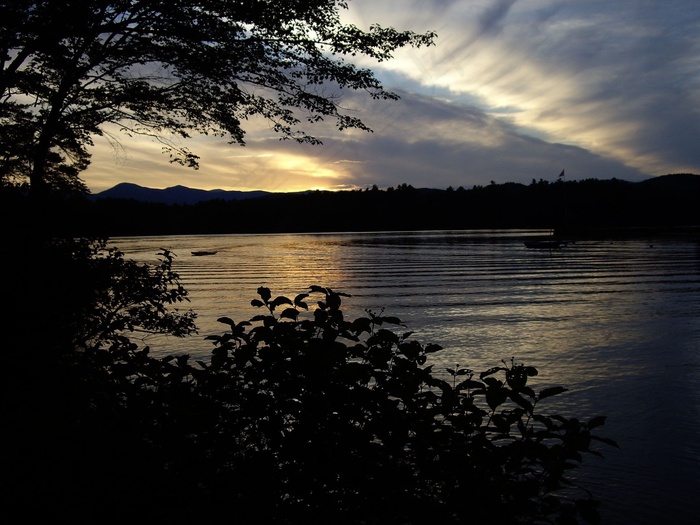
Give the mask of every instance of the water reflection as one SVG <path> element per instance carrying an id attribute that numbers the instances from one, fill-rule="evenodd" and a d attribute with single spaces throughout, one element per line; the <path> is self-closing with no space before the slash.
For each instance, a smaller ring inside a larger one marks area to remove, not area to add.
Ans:
<path id="1" fill-rule="evenodd" d="M 167 248 L 179 255 L 174 264 L 190 294 L 203 334 L 221 327 L 210 319 L 225 315 L 243 319 L 255 313 L 248 304 L 258 286 L 268 286 L 277 294 L 294 295 L 317 283 L 353 294 L 347 305 L 350 315 L 360 315 L 364 308 L 386 311 L 403 319 L 418 335 L 455 349 L 473 349 L 491 360 L 512 355 L 536 357 L 549 364 L 564 352 L 569 354 L 579 347 L 625 346 L 648 340 L 657 330 L 668 330 L 666 320 L 672 318 L 697 319 L 700 307 L 698 297 L 697 253 L 692 245 L 657 242 L 651 251 L 646 243 L 579 243 L 557 253 L 525 250 L 520 240 L 530 232 L 501 231 L 489 236 L 489 232 L 456 232 L 290 235 L 183 236 L 113 240 L 131 258 L 153 261 L 159 248 Z M 191 249 L 217 250 L 216 257 L 190 257 Z"/>

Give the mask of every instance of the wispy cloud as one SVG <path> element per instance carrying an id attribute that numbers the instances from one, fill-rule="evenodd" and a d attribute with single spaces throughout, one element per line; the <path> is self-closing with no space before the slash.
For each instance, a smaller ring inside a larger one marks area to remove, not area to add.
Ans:
<path id="1" fill-rule="evenodd" d="M 569 176 L 635 179 L 680 171 L 700 173 L 700 38 L 700 6 L 696 0 L 607 2 L 587 0 L 382 0 L 351 0 L 346 19 L 363 27 L 375 22 L 403 29 L 438 31 L 435 47 L 400 50 L 393 61 L 380 64 L 364 63 L 374 68 L 386 86 L 402 95 L 401 101 L 378 104 L 348 93 L 345 100 L 376 132 L 372 134 L 353 132 L 340 135 L 329 128 L 319 128 L 325 146 L 312 148 L 278 140 L 257 123 L 248 135 L 249 146 L 241 150 L 212 140 L 194 141 L 192 149 L 203 156 L 200 172 L 192 173 L 153 157 L 154 147 L 141 144 L 127 147 L 127 160 L 117 167 L 96 161 L 85 179 L 92 188 L 103 187 L 121 175 L 137 182 L 163 180 L 202 187 L 236 187 L 248 189 L 302 189 L 305 183 L 316 187 L 391 186 L 406 182 L 414 185 L 438 187 L 481 184 L 555 176 L 565 166 Z M 110 157 L 106 149 L 99 158 Z"/>

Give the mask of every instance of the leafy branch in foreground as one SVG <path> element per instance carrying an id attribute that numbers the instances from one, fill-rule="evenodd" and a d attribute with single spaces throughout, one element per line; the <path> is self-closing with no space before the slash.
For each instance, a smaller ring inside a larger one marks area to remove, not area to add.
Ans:
<path id="1" fill-rule="evenodd" d="M 582 462 L 584 453 L 601 455 L 590 443 L 616 444 L 591 432 L 606 420 L 601 416 L 585 422 L 559 415 L 542 415 L 538 406 L 546 399 L 567 391 L 558 385 L 535 392 L 527 382 L 538 370 L 512 361 L 477 374 L 465 368 L 447 369 L 453 380 L 445 381 L 426 363 L 429 355 L 440 350 L 438 345 L 425 345 L 385 328 L 400 325 L 400 319 L 367 312 L 367 316 L 346 322 L 340 307 L 345 294 L 313 285 L 308 293 L 322 295 L 311 318 L 301 319 L 309 294 L 302 294 L 292 299 L 281 296 L 273 298 L 270 290 L 262 286 L 252 304 L 267 312 L 238 325 L 226 317 L 219 320 L 232 328 L 226 335 L 210 337 L 216 344 L 210 364 L 203 363 L 202 386 L 215 377 L 211 392 L 229 388 L 235 397 L 237 434 L 246 436 L 254 446 L 253 455 L 270 453 L 280 461 L 267 475 L 280 482 L 279 505 L 288 516 L 300 511 L 299 519 L 334 508 L 355 522 L 372 517 L 380 522 L 415 522 L 418 516 L 452 522 L 475 519 L 482 523 L 509 523 L 537 521 L 574 521 L 577 515 L 590 522 L 597 522 L 596 501 L 574 483 L 569 473 Z M 248 417 L 238 418 L 249 410 Z"/>
<path id="2" fill-rule="evenodd" d="M 88 520 L 102 517 L 106 508 L 115 520 L 138 512 L 146 519 L 182 523 L 235 519 L 237 523 L 271 522 L 285 524 L 316 522 L 351 523 L 576 523 L 578 517 L 594 524 L 598 519 L 596 500 L 575 485 L 571 473 L 587 454 L 601 454 L 592 443 L 615 444 L 592 433 L 605 421 L 602 416 L 587 422 L 558 415 L 544 415 L 540 409 L 545 400 L 566 390 L 555 386 L 535 392 L 527 382 L 538 370 L 512 361 L 477 374 L 459 366 L 437 374 L 428 360 L 440 347 L 411 340 L 411 333 L 394 332 L 401 320 L 369 311 L 355 320 L 345 320 L 340 304 L 348 295 L 316 285 L 293 298 L 275 296 L 263 286 L 252 304 L 262 312 L 241 323 L 225 317 L 218 320 L 229 328 L 222 334 L 207 337 L 215 344 L 210 359 L 192 363 L 187 355 L 157 359 L 124 338 L 74 355 L 57 381 L 50 406 L 60 405 L 60 411 L 42 406 L 42 431 L 30 435 L 50 436 L 61 457 L 40 460 L 45 479 L 61 479 L 61 483 L 51 487 L 65 508 L 81 507 Z M 27 452 L 17 471 L 32 472 L 33 457 Z"/>
<path id="3" fill-rule="evenodd" d="M 191 310 L 181 310 L 179 306 L 189 301 L 188 294 L 172 266 L 175 254 L 168 250 L 161 250 L 157 264 L 144 264 L 125 259 L 124 254 L 115 248 L 108 248 L 104 239 L 54 239 L 19 243 L 14 252 L 6 258 L 7 273 L 13 277 L 4 285 L 5 297 L 12 306 L 2 318 L 6 340 L 14 350 L 29 348 L 36 353 L 39 349 L 48 359 L 53 348 L 68 354 L 93 346 L 109 345 L 121 340 L 127 342 L 129 333 L 188 335 L 196 332 L 196 314 Z"/>

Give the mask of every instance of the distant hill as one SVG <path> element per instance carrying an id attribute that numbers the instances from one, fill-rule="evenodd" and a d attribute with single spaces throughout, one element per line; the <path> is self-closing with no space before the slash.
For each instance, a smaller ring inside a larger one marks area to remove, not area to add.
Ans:
<path id="1" fill-rule="evenodd" d="M 162 189 L 149 188 L 130 183 L 121 183 L 109 189 L 91 196 L 91 200 L 110 199 L 131 199 L 143 202 L 166 204 L 177 204 L 190 205 L 212 200 L 220 200 L 229 201 L 256 198 L 269 195 L 269 192 L 261 191 L 251 191 L 247 192 L 223 190 L 219 189 L 211 190 L 194 189 L 179 185 Z"/>
<path id="2" fill-rule="evenodd" d="M 109 189 L 92 195 L 89 198 L 93 201 L 104 199 L 129 199 L 149 203 L 190 205 L 213 200 L 234 201 L 278 195 L 274 193 L 260 190 L 256 191 L 249 191 L 223 190 L 219 189 L 209 190 L 190 188 L 180 185 L 159 189 L 150 188 L 131 183 L 121 183 Z M 672 174 L 650 178 L 640 182 L 629 183 L 625 181 L 620 182 L 634 186 L 665 191 L 685 191 L 696 192 L 700 190 L 700 175 L 682 173 L 684 174 Z M 522 188 L 526 186 L 518 183 L 506 183 L 495 185 L 502 189 L 507 188 Z M 421 188 L 414 191 L 428 194 L 442 191 L 435 189 Z M 309 191 L 298 194 L 312 193 Z"/>
<path id="3" fill-rule="evenodd" d="M 250 192 L 194 189 L 179 186 L 163 189 L 153 189 L 125 183 L 86 198 L 71 198 L 52 202 L 52 228 L 64 235 L 97 235 L 101 236 L 251 233 L 288 233 L 392 230 L 399 231 L 460 229 L 508 229 L 527 228 L 550 229 L 573 238 L 637 235 L 661 231 L 694 239 L 700 237 L 700 175 L 672 174 L 636 182 L 614 179 L 535 181 L 528 185 L 512 182 L 465 188 L 430 189 L 401 184 L 394 188 L 335 191 L 308 191 L 293 193 L 254 191 Z M 0 217 L 7 224 L 28 224 L 34 220 L 24 194 L 4 191 L 0 187 Z"/>
<path id="4" fill-rule="evenodd" d="M 700 175 L 682 173 L 680 174 L 672 174 L 650 178 L 638 183 L 642 186 L 651 187 L 665 190 L 684 191 L 700 191 Z"/>

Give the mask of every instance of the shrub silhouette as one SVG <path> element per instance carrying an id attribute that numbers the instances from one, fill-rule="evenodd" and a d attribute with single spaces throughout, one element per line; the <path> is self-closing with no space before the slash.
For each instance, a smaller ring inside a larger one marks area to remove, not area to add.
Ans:
<path id="1" fill-rule="evenodd" d="M 370 312 L 354 320 L 345 320 L 340 303 L 348 295 L 315 285 L 295 298 L 275 297 L 263 286 L 252 304 L 263 312 L 244 322 L 220 318 L 228 330 L 210 338 L 214 346 L 210 359 L 192 363 L 188 355 L 157 358 L 123 338 L 112 338 L 110 346 L 95 345 L 64 363 L 53 400 L 60 399 L 61 417 L 49 418 L 43 434 L 59 454 L 44 453 L 18 467 L 29 486 L 41 470 L 41 489 L 54 495 L 53 514 L 64 511 L 76 521 L 119 521 L 135 515 L 165 523 L 365 523 L 516 523 L 597 521 L 596 502 L 585 490 L 575 488 L 569 472 L 581 462 L 583 453 L 600 454 L 590 446 L 593 441 L 615 444 L 590 432 L 604 422 L 603 416 L 587 422 L 539 412 L 541 401 L 566 390 L 558 386 L 535 393 L 527 384 L 537 369 L 511 361 L 478 374 L 458 366 L 440 377 L 427 360 L 440 346 L 420 343 L 388 327 L 401 328 L 399 319 Z M 309 300 L 318 295 L 317 303 L 309 312 Z"/>
<path id="2" fill-rule="evenodd" d="M 231 327 L 225 335 L 212 337 L 215 347 L 210 364 L 200 363 L 202 370 L 192 373 L 202 393 L 231 407 L 225 426 L 237 453 L 268 467 L 256 472 L 266 480 L 274 480 L 271 506 L 290 523 L 313 520 L 355 523 L 382 523 L 447 522 L 512 523 L 551 519 L 573 521 L 576 515 L 597 522 L 596 503 L 591 497 L 573 497 L 568 471 L 582 461 L 582 453 L 595 453 L 590 447 L 592 440 L 615 444 L 590 432 L 605 422 L 602 416 L 586 422 L 557 415 L 547 416 L 535 411 L 542 400 L 566 391 L 558 386 L 535 393 L 526 383 L 538 370 L 512 361 L 477 374 L 463 368 L 447 369 L 452 381 L 441 380 L 426 363 L 430 354 L 441 349 L 436 345 L 424 345 L 385 327 L 401 325 L 399 319 L 367 312 L 366 317 L 345 321 L 340 305 L 345 294 L 313 285 L 308 293 L 321 295 L 311 317 L 302 319 L 310 294 L 273 298 L 270 290 L 262 286 L 252 304 L 266 312 L 240 324 L 228 318 L 218 319 Z"/>
<path id="3" fill-rule="evenodd" d="M 2 468 L 11 483 L 5 495 L 29 517 L 66 518 L 75 523 L 119 523 L 135 517 L 165 523 L 427 523 L 575 523 L 577 519 L 597 522 L 596 500 L 573 483 L 572 473 L 586 453 L 600 454 L 591 443 L 616 444 L 591 432 L 605 422 L 602 416 L 587 422 L 540 412 L 543 401 L 566 390 L 558 386 L 535 392 L 528 383 L 538 370 L 512 360 L 478 374 L 461 366 L 435 372 L 428 359 L 441 347 L 414 341 L 398 319 L 369 311 L 357 319 L 345 320 L 341 304 L 349 295 L 316 285 L 294 298 L 275 296 L 263 286 L 251 304 L 261 312 L 245 322 L 219 318 L 226 331 L 210 338 L 214 346 L 210 358 L 194 362 L 186 355 L 156 358 L 129 340 L 130 331 L 146 330 L 176 334 L 193 332 L 193 313 L 167 312 L 187 297 L 171 267 L 173 253 L 161 251 L 161 263 L 152 267 L 124 261 L 120 251 L 105 251 L 103 242 L 59 243 L 55 250 L 65 269 L 56 283 L 47 273 L 23 303 L 27 310 L 53 282 L 51 295 L 68 293 L 74 280 L 85 293 L 74 294 L 67 308 L 39 318 L 40 302 L 26 322 L 40 318 L 49 329 L 11 343 L 2 400 L 6 427 Z M 38 275 L 30 265 L 27 275 Z"/>

